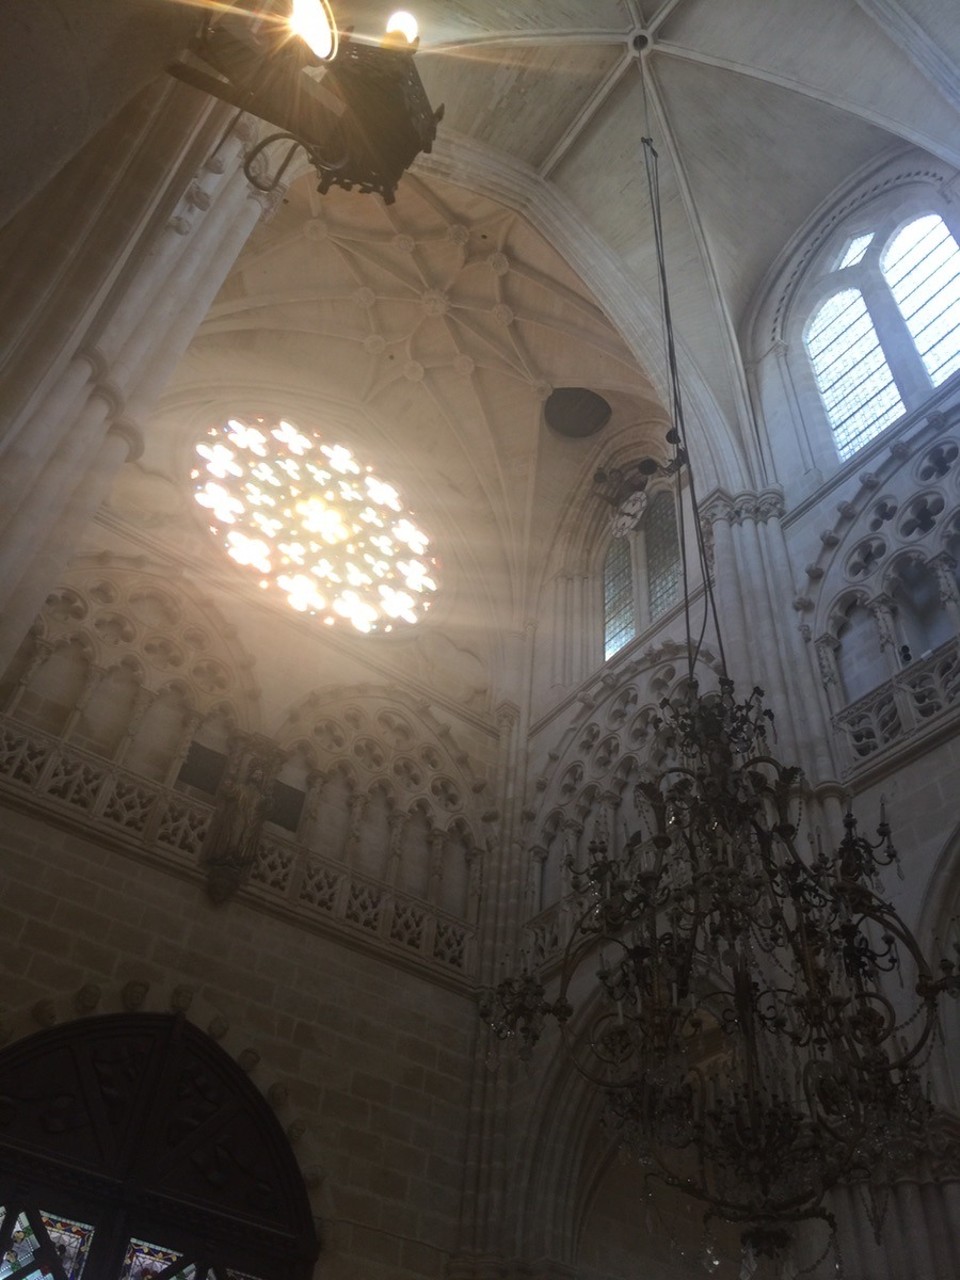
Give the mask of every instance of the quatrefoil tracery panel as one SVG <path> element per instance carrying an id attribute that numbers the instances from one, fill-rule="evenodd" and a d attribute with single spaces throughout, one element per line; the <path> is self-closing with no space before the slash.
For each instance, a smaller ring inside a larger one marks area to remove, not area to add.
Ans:
<path id="1" fill-rule="evenodd" d="M 830 537 L 824 539 L 824 548 L 833 548 L 829 558 L 824 554 L 817 568 L 821 579 L 818 636 L 835 638 L 850 600 L 849 584 L 855 584 L 864 594 L 864 601 L 876 600 L 895 578 L 894 567 L 908 548 L 927 564 L 945 552 L 956 557 L 960 544 L 960 438 L 945 434 L 901 461 L 894 458 L 883 476 L 882 497 L 876 497 L 864 489 L 860 511 L 851 522 L 844 513 Z"/>
<path id="2" fill-rule="evenodd" d="M 535 801 L 524 811 L 527 824 L 525 838 L 532 860 L 531 873 L 540 884 L 542 893 L 533 895 L 541 910 L 550 906 L 568 890 L 563 867 L 568 859 L 582 864 L 587 844 L 596 837 L 605 839 L 618 849 L 626 832 L 634 830 L 639 820 L 632 793 L 643 768 L 660 764 L 663 756 L 652 757 L 660 701 L 674 692 L 685 676 L 685 664 L 680 660 L 655 661 L 641 674 L 631 669 L 584 712 L 583 721 L 565 732 L 566 742 L 547 754 L 547 768 L 534 782 Z M 707 668 L 701 674 L 701 687 L 710 688 L 715 674 Z"/>
<path id="3" fill-rule="evenodd" d="M 455 829 L 474 843 L 480 828 L 477 797 L 485 790 L 485 782 L 449 733 L 445 740 L 407 707 L 383 707 L 382 693 L 369 693 L 337 706 L 326 703 L 315 693 L 290 714 L 276 737 L 289 755 L 301 751 L 321 800 L 336 793 L 335 803 L 343 812 L 343 828 L 349 827 L 348 809 L 356 822 L 364 817 L 370 797 L 378 796 L 388 813 L 398 816 L 425 815 L 429 830 L 445 831 Z"/>
<path id="4" fill-rule="evenodd" d="M 90 665 L 104 672 L 118 668 L 135 669 L 145 688 L 155 694 L 175 681 L 177 688 L 185 692 L 192 707 L 203 715 L 228 701 L 241 722 L 252 713 L 253 686 L 249 674 L 250 660 L 230 637 L 212 606 L 201 606 L 182 585 L 177 596 L 148 571 L 122 562 L 110 564 L 94 563 L 72 567 L 69 581 L 49 594 L 34 630 L 40 642 L 50 649 L 72 643 L 81 645 Z"/>

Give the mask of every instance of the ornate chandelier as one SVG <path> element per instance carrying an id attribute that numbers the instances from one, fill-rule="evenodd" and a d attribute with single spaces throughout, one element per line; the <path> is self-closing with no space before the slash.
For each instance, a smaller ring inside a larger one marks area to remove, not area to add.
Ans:
<path id="1" fill-rule="evenodd" d="M 622 1142 L 660 1179 L 704 1202 L 707 1216 L 742 1224 L 743 1246 L 757 1256 L 777 1254 L 789 1241 L 789 1225 L 813 1217 L 833 1224 L 823 1197 L 840 1180 L 896 1166 L 921 1147 L 932 1113 L 918 1069 L 935 1029 L 938 996 L 960 991 L 960 981 L 949 961 L 936 978 L 913 935 L 878 890 L 877 873 L 897 860 L 888 824 L 882 819 L 874 842 L 862 836 L 850 812 L 837 850 L 803 854 L 798 844 L 801 775 L 769 753 L 771 714 L 763 708 L 760 689 L 738 702 L 729 679 L 715 693 L 701 694 L 694 682 L 662 704 L 655 745 L 666 759 L 636 784 L 641 825 L 620 846 L 601 833 L 590 843 L 586 867 L 572 867 L 577 918 L 552 999 L 538 976 L 527 972 L 505 980 L 481 999 L 481 1013 L 501 1038 L 516 1037 L 527 1056 L 550 1018 L 559 1024 L 575 1067 L 603 1093 L 607 1118 Z M 888 992 L 892 975 L 917 993 L 906 1009 Z M 593 968 L 597 984 L 575 1015 L 573 996 Z"/>
<path id="2" fill-rule="evenodd" d="M 574 1066 L 603 1096 L 605 1119 L 622 1145 L 659 1179 L 704 1203 L 704 1217 L 739 1224 L 747 1276 L 761 1257 L 776 1258 L 789 1245 L 795 1224 L 815 1218 L 835 1227 L 824 1198 L 842 1179 L 881 1178 L 924 1151 L 935 1119 L 920 1076 L 935 1037 L 939 996 L 960 994 L 960 974 L 950 960 L 935 975 L 913 934 L 882 894 L 878 873 L 898 861 L 884 814 L 871 841 L 848 810 L 839 846 L 828 851 L 801 836 L 802 771 L 772 754 L 772 713 L 764 708 L 760 688 L 739 700 L 728 677 L 688 456 L 664 261 L 655 150 L 643 139 L 657 252 L 673 419 L 674 460 L 665 469 L 648 459 L 627 476 L 598 474 L 598 485 L 615 487 L 614 506 L 657 469 L 676 476 L 681 524 L 680 483 L 686 482 L 703 574 L 705 607 L 712 616 L 724 674 L 716 691 L 701 691 L 695 676 L 700 640 L 694 642 L 687 562 L 682 560 L 688 679 L 661 705 L 648 765 L 635 788 L 637 828 L 619 838 L 599 815 L 584 867 L 569 861 L 575 922 L 557 976 L 522 970 L 481 995 L 480 1012 L 498 1037 L 515 1041 L 525 1058 L 553 1021 Z"/>

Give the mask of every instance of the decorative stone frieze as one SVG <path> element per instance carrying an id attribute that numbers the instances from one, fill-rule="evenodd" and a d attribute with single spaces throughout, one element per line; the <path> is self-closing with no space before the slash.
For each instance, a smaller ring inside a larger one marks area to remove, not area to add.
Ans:
<path id="1" fill-rule="evenodd" d="M 130 852 L 137 860 L 175 869 L 179 875 L 205 880 L 204 853 L 214 814 L 214 806 L 193 799 L 175 789 L 154 784 L 55 738 L 0 717 L 0 789 L 16 800 L 26 797 L 52 821 L 80 831 L 87 840 Z M 237 889 L 249 906 L 285 916 L 294 927 L 352 937 L 355 941 L 456 984 L 465 980 L 475 962 L 475 927 L 467 919 L 378 881 L 273 830 L 261 833 L 252 865 Z M 464 827 L 456 832 L 464 849 L 474 904 L 478 900 L 482 858 Z M 141 1008 L 149 985 L 138 979 L 124 988 L 124 1008 Z"/>

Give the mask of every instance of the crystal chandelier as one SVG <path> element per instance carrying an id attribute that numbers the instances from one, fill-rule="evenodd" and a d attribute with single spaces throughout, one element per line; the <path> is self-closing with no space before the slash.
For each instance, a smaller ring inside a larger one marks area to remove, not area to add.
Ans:
<path id="1" fill-rule="evenodd" d="M 661 704 L 648 764 L 635 789 L 636 829 L 612 834 L 601 812 L 583 867 L 568 859 L 574 924 L 556 976 L 522 970 L 481 995 L 480 1013 L 499 1038 L 513 1040 L 526 1058 L 552 1021 L 575 1068 L 598 1090 L 613 1134 L 653 1175 L 703 1203 L 704 1217 L 739 1224 L 747 1275 L 761 1258 L 782 1255 L 797 1223 L 814 1218 L 835 1227 L 824 1197 L 840 1180 L 884 1176 L 923 1152 L 935 1117 L 922 1084 L 922 1069 L 934 1043 L 940 994 L 960 995 L 960 976 L 950 960 L 934 973 L 915 937 L 883 895 L 878 873 L 899 862 L 883 812 L 874 841 L 863 835 L 849 809 L 838 847 L 828 850 L 801 835 L 804 777 L 773 754 L 773 718 L 758 689 L 739 699 L 727 671 L 689 464 L 664 262 L 655 152 L 648 137 L 644 142 L 659 270 L 672 405 L 674 460 L 668 467 L 638 464 L 638 476 L 659 469 L 686 483 L 703 574 L 705 609 L 711 613 L 724 673 L 715 691 L 701 691 L 695 675 L 700 642 L 693 639 L 688 566 L 683 560 L 683 591 L 688 659 L 687 679 Z"/>

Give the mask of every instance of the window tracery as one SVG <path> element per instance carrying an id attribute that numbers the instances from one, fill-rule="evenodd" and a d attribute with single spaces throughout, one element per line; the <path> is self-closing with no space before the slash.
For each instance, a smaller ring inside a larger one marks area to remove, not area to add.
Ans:
<path id="1" fill-rule="evenodd" d="M 832 427 L 838 451 L 843 460 L 849 457 L 904 412 L 904 406 L 862 294 L 859 289 L 843 289 L 827 298 L 817 309 L 808 325 L 805 341 L 826 413 Z"/>
<path id="2" fill-rule="evenodd" d="M 347 622 L 359 632 L 390 632 L 401 624 L 417 624 L 428 610 L 437 587 L 435 558 L 429 553 L 429 538 L 413 521 L 396 488 L 376 475 L 371 465 L 362 466 L 346 446 L 323 442 L 318 432 L 305 433 L 288 421 L 232 418 L 221 427 L 212 427 L 195 449 L 199 461 L 192 471 L 196 501 L 208 514 L 209 528 L 233 561 L 257 574 L 261 589 L 279 591 L 291 609 L 331 625 Z"/>
<path id="3" fill-rule="evenodd" d="M 945 382 L 960 366 L 960 245 L 954 232 L 941 215 L 928 210 L 903 220 L 902 210 L 888 209 L 876 212 L 871 229 L 847 239 L 813 292 L 815 300 L 802 339 L 839 458 L 847 460 Z"/>
<path id="4" fill-rule="evenodd" d="M 655 491 L 644 505 L 641 518 L 619 536 L 615 533 L 608 546 L 603 565 L 604 659 L 609 660 L 647 628 L 660 619 L 679 600 L 681 571 L 679 535 L 674 496 L 671 490 L 662 488 Z"/>
<path id="5" fill-rule="evenodd" d="M 880 268 L 933 386 L 937 387 L 960 367 L 960 247 L 941 217 L 932 214 L 911 221 L 894 236 L 880 257 Z"/>
<path id="6" fill-rule="evenodd" d="M 822 581 L 821 623 L 815 644 L 822 679 L 841 742 L 847 741 L 847 770 L 960 708 L 960 608 L 955 531 L 960 521 L 960 445 L 956 410 L 951 410 L 891 454 L 881 473 L 863 473 L 858 502 L 841 504 L 838 525 L 821 538 L 824 553 L 807 571 L 812 581 Z"/>
<path id="7" fill-rule="evenodd" d="M 913 429 L 932 413 L 946 411 L 960 392 L 960 279 L 960 220 L 951 194 L 957 170 L 921 152 L 908 150 L 873 163 L 832 196 L 793 237 L 757 295 L 751 321 L 755 387 L 772 454 L 789 500 L 810 496 L 824 479 L 862 451 L 876 452 L 885 433 Z"/>
<path id="8" fill-rule="evenodd" d="M 139 1013 L 93 1017 L 42 1032 L 7 1048 L 0 1056 L 0 1080 L 6 1104 L 0 1146 L 0 1277 L 4 1280 L 275 1280 L 306 1280 L 318 1251 L 306 1187 L 277 1119 L 241 1069 L 211 1039 L 176 1015 Z"/>

